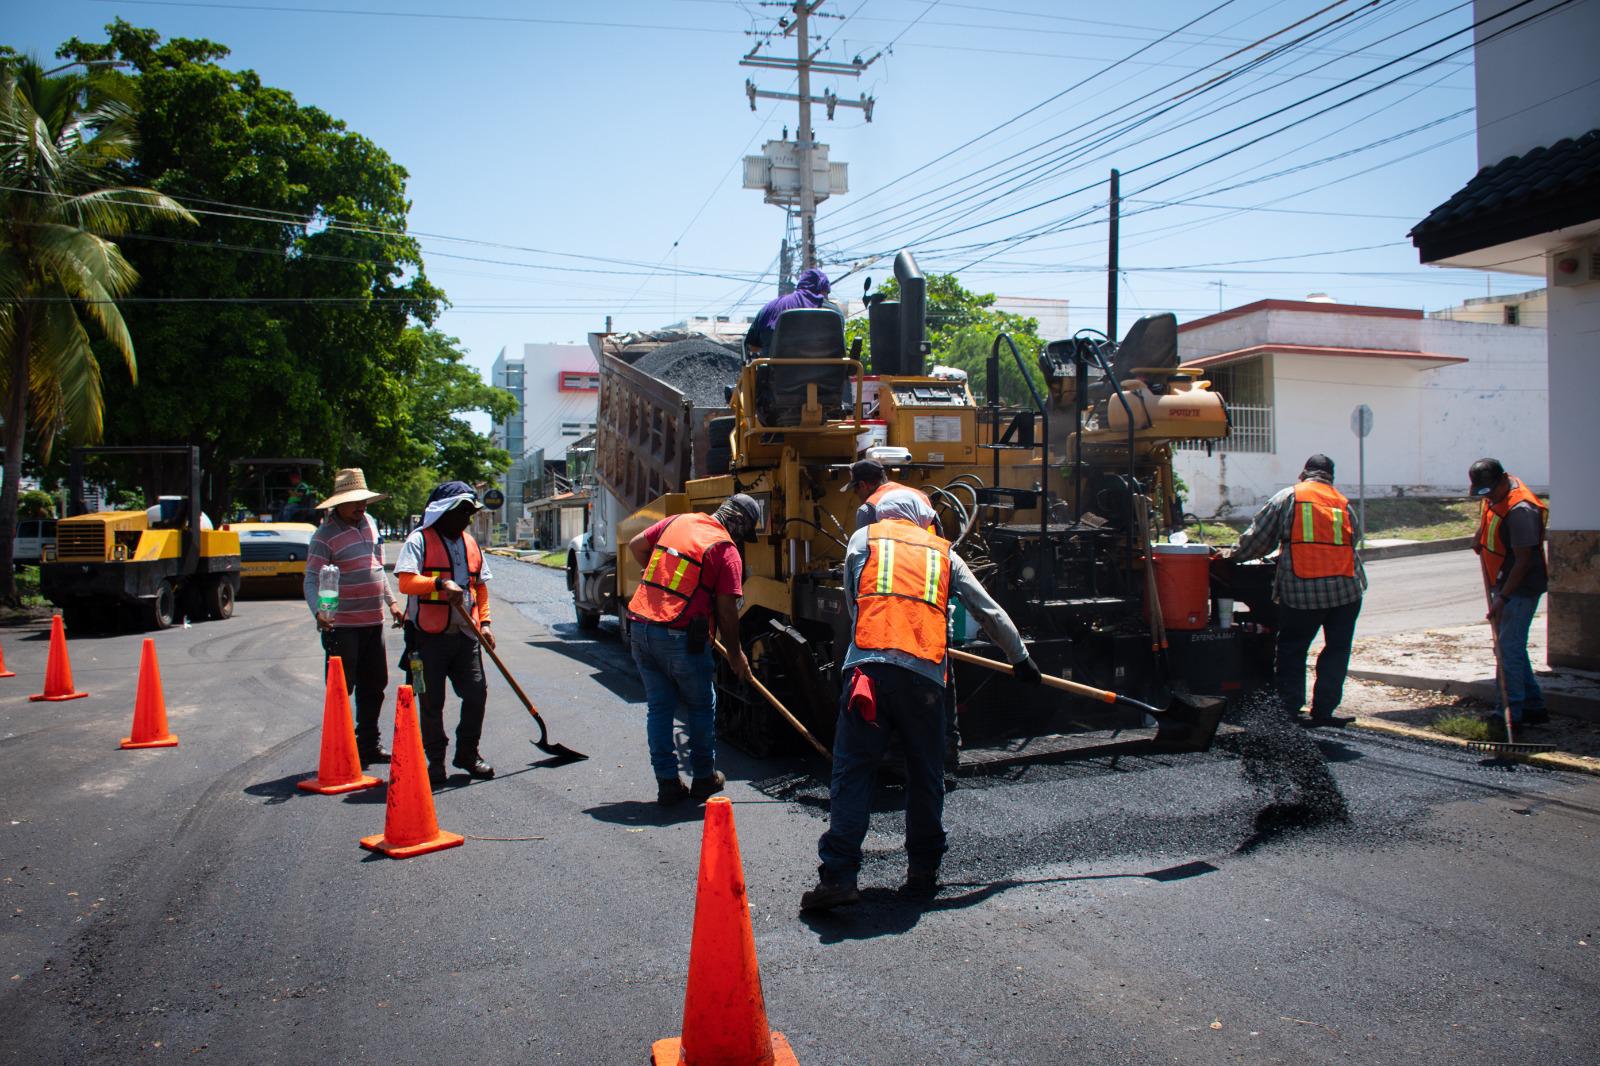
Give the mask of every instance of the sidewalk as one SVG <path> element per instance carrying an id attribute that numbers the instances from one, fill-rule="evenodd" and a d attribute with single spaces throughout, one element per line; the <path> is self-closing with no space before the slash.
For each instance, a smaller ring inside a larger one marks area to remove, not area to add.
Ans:
<path id="1" fill-rule="evenodd" d="M 1350 663 L 1346 708 L 1358 715 L 1357 725 L 1452 743 L 1452 738 L 1422 732 L 1439 715 L 1450 712 L 1489 713 L 1498 701 L 1491 637 L 1486 623 L 1388 635 L 1356 643 Z M 1600 674 L 1568 669 L 1553 670 L 1546 665 L 1546 618 L 1537 615 L 1530 631 L 1529 652 L 1553 719 L 1549 725 L 1528 727 L 1525 740 L 1556 744 L 1561 758 L 1534 757 L 1562 767 L 1600 773 Z"/>

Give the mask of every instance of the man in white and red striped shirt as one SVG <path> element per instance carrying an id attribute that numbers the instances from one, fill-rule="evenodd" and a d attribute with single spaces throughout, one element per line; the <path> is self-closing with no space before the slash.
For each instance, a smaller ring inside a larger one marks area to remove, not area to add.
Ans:
<path id="1" fill-rule="evenodd" d="M 384 568 L 382 542 L 374 519 L 366 513 L 367 504 L 385 496 L 367 490 L 363 472 L 358 467 L 338 471 L 332 494 L 317 506 L 328 513 L 309 543 L 304 587 L 305 597 L 319 627 L 326 658 L 341 657 L 347 689 L 355 693 L 355 728 L 359 758 L 363 768 L 374 762 L 388 762 L 391 754 L 382 745 L 378 726 L 389 673 L 383 628 L 386 619 L 399 626 L 405 613 L 388 581 Z M 324 565 L 336 565 L 340 572 L 338 608 L 330 615 L 318 612 L 319 575 Z"/>

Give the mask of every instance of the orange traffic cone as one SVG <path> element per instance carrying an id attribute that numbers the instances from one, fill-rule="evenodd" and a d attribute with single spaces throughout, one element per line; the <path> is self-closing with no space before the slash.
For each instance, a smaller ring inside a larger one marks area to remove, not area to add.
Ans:
<path id="1" fill-rule="evenodd" d="M 464 837 L 439 829 L 427 775 L 427 768 L 412 687 L 403 684 L 399 689 L 393 735 L 393 748 L 384 832 L 380 835 L 361 838 L 359 846 L 397 858 L 410 857 L 462 845 Z"/>
<path id="2" fill-rule="evenodd" d="M 316 778 L 296 782 L 301 789 L 322 794 L 338 794 L 381 785 L 380 779 L 362 774 L 357 748 L 349 700 L 341 658 L 333 655 L 328 661 L 326 676 L 325 705 L 319 766 Z"/>
<path id="3" fill-rule="evenodd" d="M 658 1040 L 652 1046 L 652 1066 L 798 1066 L 797 1058 L 783 1035 L 768 1028 L 731 801 L 719 795 L 706 803 L 693 934 L 681 1037 Z"/>
<path id="4" fill-rule="evenodd" d="M 45 692 L 28 697 L 32 701 L 62 701 L 85 697 L 89 693 L 74 691 L 70 663 L 61 615 L 57 614 L 52 617 L 51 635 L 46 668 Z"/>
<path id="5" fill-rule="evenodd" d="M 131 738 L 123 738 L 119 746 L 124 749 L 135 749 L 178 746 L 179 739 L 169 732 L 154 640 L 146 638 L 143 643 Z"/>
<path id="6" fill-rule="evenodd" d="M 15 672 L 8 669 L 5 664 L 4 659 L 3 647 L 0 647 L 0 678 L 7 678 L 16 676 Z"/>

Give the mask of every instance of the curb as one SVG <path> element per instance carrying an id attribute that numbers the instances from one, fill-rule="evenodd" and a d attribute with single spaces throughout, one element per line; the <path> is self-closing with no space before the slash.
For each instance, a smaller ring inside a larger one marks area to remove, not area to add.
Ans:
<path id="1" fill-rule="evenodd" d="M 1468 741 L 1440 733 L 1369 717 L 1358 717 L 1353 724 L 1356 728 L 1420 741 L 1465 749 L 1472 747 Z M 1600 760 L 1583 758 L 1562 752 L 1527 754 L 1507 754 L 1505 758 L 1554 769 L 1600 776 Z"/>
<path id="2" fill-rule="evenodd" d="M 1410 689 L 1435 692 L 1448 696 L 1465 696 L 1491 703 L 1497 703 L 1499 698 L 1496 683 L 1489 680 L 1467 681 L 1405 674 L 1387 671 L 1352 667 L 1346 672 L 1349 677 Z M 1542 683 L 1547 707 L 1555 713 L 1591 722 L 1600 722 L 1600 700 L 1551 689 L 1547 684 Z"/>
<path id="3" fill-rule="evenodd" d="M 1471 535 L 1430 541 L 1421 541 L 1363 549 L 1360 552 L 1363 562 L 1425 555 L 1470 549 L 1474 539 Z"/>

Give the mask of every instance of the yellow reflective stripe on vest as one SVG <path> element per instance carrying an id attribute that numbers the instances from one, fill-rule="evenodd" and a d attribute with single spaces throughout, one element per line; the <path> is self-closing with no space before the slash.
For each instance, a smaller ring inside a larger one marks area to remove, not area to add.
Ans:
<path id="1" fill-rule="evenodd" d="M 1302 536 L 1303 541 L 1310 543 L 1315 543 L 1314 505 L 1308 502 L 1301 505 L 1301 514 Z"/>
<path id="2" fill-rule="evenodd" d="M 926 559 L 925 570 L 925 581 L 923 599 L 930 604 L 937 604 L 942 562 L 942 557 L 939 552 L 924 548 Z"/>
<path id="3" fill-rule="evenodd" d="M 888 595 L 893 592 L 893 580 L 895 541 L 884 537 L 877 542 L 879 555 L 877 580 L 875 590 L 877 594 Z"/>
<path id="4" fill-rule="evenodd" d="M 1340 545 L 1344 544 L 1343 527 L 1344 513 L 1343 509 L 1337 509 L 1332 512 L 1333 542 L 1334 545 Z"/>
<path id="5" fill-rule="evenodd" d="M 1491 511 L 1490 514 L 1484 546 L 1492 553 L 1501 554 L 1497 545 L 1498 528 L 1501 520 L 1499 513 Z"/>

